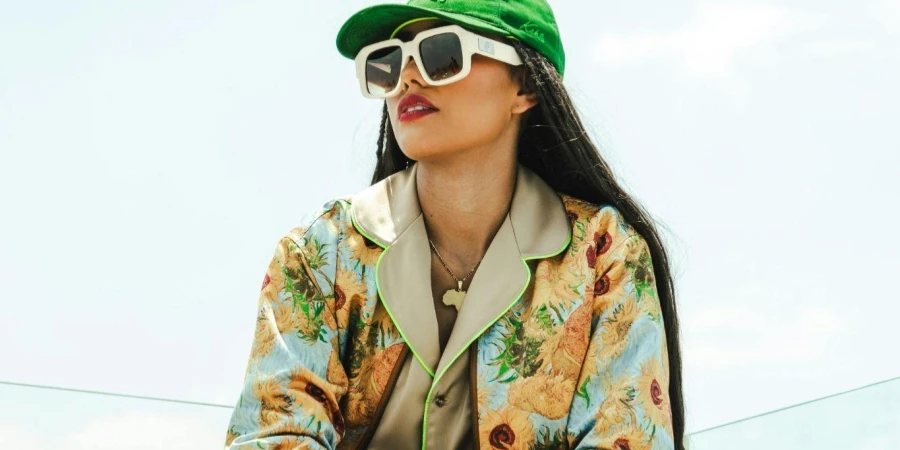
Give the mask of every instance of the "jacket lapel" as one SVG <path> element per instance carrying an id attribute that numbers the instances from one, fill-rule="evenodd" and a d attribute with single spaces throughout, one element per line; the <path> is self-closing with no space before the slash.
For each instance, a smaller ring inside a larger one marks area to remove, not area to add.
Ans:
<path id="1" fill-rule="evenodd" d="M 440 356 L 438 325 L 431 297 L 431 257 L 424 220 L 419 205 L 416 186 L 416 165 L 394 174 L 354 195 L 351 201 L 351 217 L 354 225 L 360 233 L 385 248 L 377 263 L 375 272 L 376 284 L 382 303 L 414 355 L 426 372 L 433 376 Z"/>
<path id="2" fill-rule="evenodd" d="M 431 293 L 431 255 L 423 216 L 419 205 L 416 187 L 417 162 L 409 168 L 394 174 L 354 195 L 351 201 L 351 218 L 358 231 L 386 249 L 376 265 L 375 275 L 381 301 L 419 362 L 431 376 L 442 373 L 476 338 L 502 315 L 522 296 L 532 276 L 525 260 L 554 256 L 563 251 L 571 240 L 571 231 L 563 202 L 557 193 L 529 168 L 519 165 L 510 211 L 492 241 L 473 277 L 445 350 L 440 354 L 437 324 Z"/>

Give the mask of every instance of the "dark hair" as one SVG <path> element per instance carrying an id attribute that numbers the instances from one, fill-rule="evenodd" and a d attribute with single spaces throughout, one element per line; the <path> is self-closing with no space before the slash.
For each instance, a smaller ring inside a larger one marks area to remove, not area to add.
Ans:
<path id="1" fill-rule="evenodd" d="M 520 66 L 509 66 L 511 75 L 527 93 L 536 93 L 539 103 L 523 114 L 520 124 L 517 154 L 519 162 L 536 173 L 556 191 L 596 204 L 612 204 L 646 241 L 649 247 L 665 326 L 670 377 L 669 392 L 676 449 L 683 450 L 684 412 L 682 388 L 682 366 L 674 287 L 667 254 L 648 212 L 620 186 L 611 169 L 588 136 L 557 71 L 547 59 L 530 47 L 517 41 L 505 40 L 515 47 L 524 64 Z M 385 103 L 377 147 L 377 160 L 371 183 L 375 183 L 410 166 L 412 162 L 400 149 L 393 132 Z"/>

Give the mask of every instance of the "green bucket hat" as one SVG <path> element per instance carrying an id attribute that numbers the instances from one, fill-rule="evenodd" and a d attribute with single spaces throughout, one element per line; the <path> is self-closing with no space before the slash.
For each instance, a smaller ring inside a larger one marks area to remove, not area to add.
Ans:
<path id="1" fill-rule="evenodd" d="M 380 4 L 365 8 L 352 15 L 341 27 L 336 40 L 337 47 L 341 55 L 352 60 L 364 46 L 393 37 L 394 33 L 402 26 L 417 19 L 435 17 L 466 28 L 520 40 L 547 58 L 554 66 L 562 78 L 565 65 L 564 51 L 553 12 L 546 0 L 411 0 L 406 4 Z"/>

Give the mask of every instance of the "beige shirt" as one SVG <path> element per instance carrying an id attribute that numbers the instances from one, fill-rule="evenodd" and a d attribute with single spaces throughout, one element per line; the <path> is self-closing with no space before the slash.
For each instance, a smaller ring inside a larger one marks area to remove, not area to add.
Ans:
<path id="1" fill-rule="evenodd" d="M 374 434 L 367 448 L 375 450 L 421 450 L 423 417 L 426 398 L 432 379 L 410 352 L 405 360 L 394 389 Z M 450 450 L 467 450 L 474 449 L 472 409 L 470 386 L 471 353 L 468 347 L 449 368 L 440 383 L 441 389 L 435 391 L 429 410 L 428 447 Z M 532 295 L 534 283 L 533 277 L 525 292 L 526 299 Z M 529 265 L 534 272 L 537 261 L 529 261 Z M 458 328 L 455 323 L 450 340 Z M 444 443 L 438 448 L 435 443 Z M 440 326 L 450 325 L 445 323 Z"/>
<path id="2" fill-rule="evenodd" d="M 522 269 L 523 245 L 539 245 L 542 250 L 555 249 L 569 237 L 568 222 L 560 198 L 535 174 L 523 167 L 519 168 L 511 211 L 529 211 L 533 214 L 508 215 L 497 232 L 473 277 L 467 296 L 454 324 L 445 349 L 440 349 L 436 307 L 429 284 L 417 280 L 429 280 L 431 275 L 431 251 L 415 188 L 416 164 L 401 177 L 395 177 L 389 189 L 365 190 L 353 200 L 354 217 L 365 225 L 365 229 L 391 245 L 382 258 L 377 278 L 384 301 L 411 349 L 406 358 L 367 449 L 421 450 L 424 436 L 427 449 L 466 450 L 474 448 L 474 430 L 470 384 L 471 345 L 477 344 L 477 337 L 505 310 L 528 275 Z M 531 277 L 522 294 L 526 300 L 531 298 L 536 277 Z M 527 263 L 533 275 L 539 260 L 531 259 Z M 389 216 L 380 213 L 384 209 L 391 211 Z"/>
<path id="3" fill-rule="evenodd" d="M 410 352 L 398 376 L 397 383 L 369 445 L 368 449 L 387 450 L 421 450 L 422 428 L 425 402 L 432 379 L 416 361 Z M 472 436 L 473 432 L 469 386 L 469 350 L 467 349 L 449 369 L 440 382 L 440 389 L 436 389 L 432 397 L 429 412 L 428 443 L 443 443 L 440 448 L 451 450 L 468 450 L 474 447 Z"/>

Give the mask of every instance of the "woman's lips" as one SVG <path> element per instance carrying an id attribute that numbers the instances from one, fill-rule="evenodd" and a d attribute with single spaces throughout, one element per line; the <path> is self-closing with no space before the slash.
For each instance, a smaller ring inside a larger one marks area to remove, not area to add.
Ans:
<path id="1" fill-rule="evenodd" d="M 399 117 L 400 122 L 412 121 L 432 113 L 439 112 L 434 109 L 425 109 L 423 110 L 413 110 L 402 113 Z"/>

